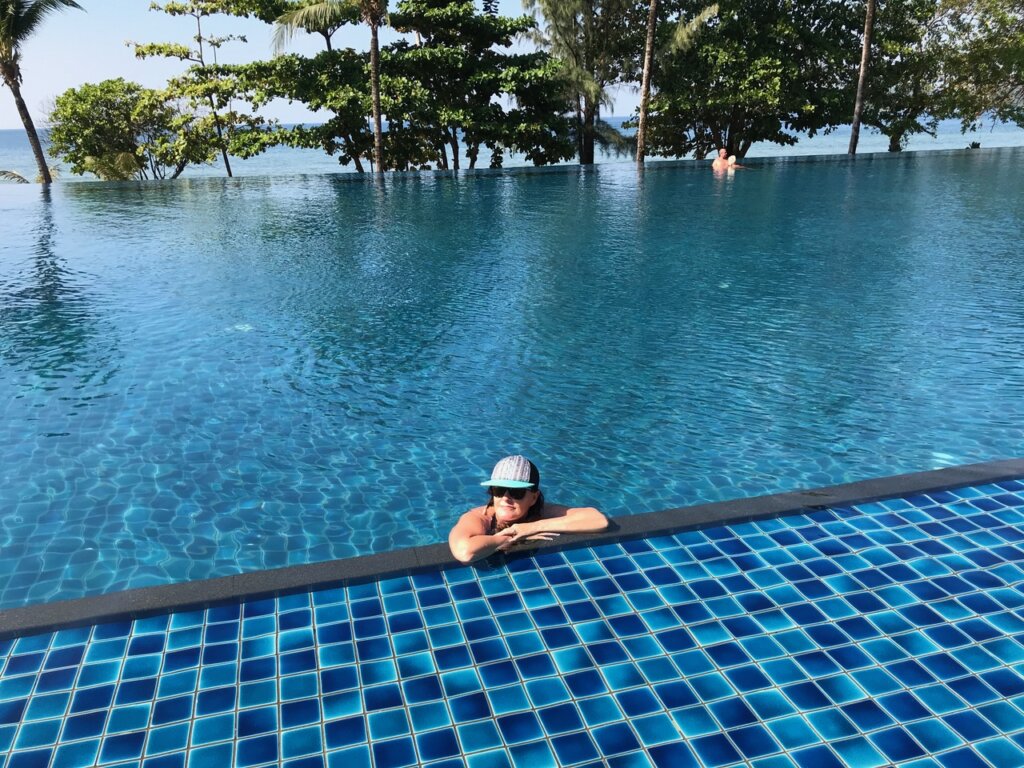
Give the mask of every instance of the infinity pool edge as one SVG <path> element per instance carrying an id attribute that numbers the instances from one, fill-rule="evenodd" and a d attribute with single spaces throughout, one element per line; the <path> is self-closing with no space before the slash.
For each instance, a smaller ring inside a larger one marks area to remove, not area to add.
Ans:
<path id="1" fill-rule="evenodd" d="M 61 629 L 205 608 L 218 605 L 367 582 L 397 575 L 459 567 L 481 567 L 480 563 L 466 566 L 454 560 L 445 544 L 441 543 L 382 553 L 192 581 L 131 589 L 113 593 L 0 610 L 0 640 Z M 563 549 L 785 516 L 812 510 L 1020 478 L 1024 477 L 1024 457 L 942 468 L 817 488 L 709 503 L 623 517 L 613 517 L 608 531 L 596 534 L 567 536 L 512 555 L 508 559 L 529 556 L 540 550 Z"/>

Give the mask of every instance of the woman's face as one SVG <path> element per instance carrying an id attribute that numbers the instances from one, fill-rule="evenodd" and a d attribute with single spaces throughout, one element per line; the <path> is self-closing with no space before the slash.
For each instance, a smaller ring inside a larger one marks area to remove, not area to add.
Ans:
<path id="1" fill-rule="evenodd" d="M 494 489 L 492 493 L 496 521 L 500 524 L 509 524 L 514 523 L 524 518 L 533 504 L 537 501 L 539 494 L 538 490 L 527 490 L 521 499 L 517 500 L 503 489 Z"/>

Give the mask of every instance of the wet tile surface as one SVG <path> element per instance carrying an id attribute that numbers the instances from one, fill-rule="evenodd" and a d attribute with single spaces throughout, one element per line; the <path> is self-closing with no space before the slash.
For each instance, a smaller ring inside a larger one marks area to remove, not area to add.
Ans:
<path id="1" fill-rule="evenodd" d="M 947 767 L 1024 766 L 1024 483 L 1013 481 L 654 538 L 546 553 L 479 568 L 466 567 L 361 585 L 0 642 L 0 763 L 6 768 L 34 766 L 266 766 L 314 767 L 491 766 L 794 766 L 870 768 L 892 764 Z"/>

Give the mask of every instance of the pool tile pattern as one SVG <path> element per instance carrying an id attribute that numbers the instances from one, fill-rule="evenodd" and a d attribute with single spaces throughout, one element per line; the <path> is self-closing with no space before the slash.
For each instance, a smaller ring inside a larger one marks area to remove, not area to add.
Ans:
<path id="1" fill-rule="evenodd" d="M 159 768 L 214 766 L 333 768 L 613 766 L 799 768 L 906 766 L 940 768 L 1024 766 L 1024 482 L 1010 481 L 669 535 L 536 554 L 480 567 L 461 567 L 358 585 L 0 641 L 0 764 L 4 768 L 105 766 Z"/>

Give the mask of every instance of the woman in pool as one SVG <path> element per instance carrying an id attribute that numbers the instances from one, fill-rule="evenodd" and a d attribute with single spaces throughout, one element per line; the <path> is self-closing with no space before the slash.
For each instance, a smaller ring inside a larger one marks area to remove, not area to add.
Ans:
<path id="1" fill-rule="evenodd" d="M 488 491 L 488 503 L 464 513 L 449 535 L 449 546 L 455 558 L 464 564 L 486 557 L 497 551 L 504 551 L 523 541 L 549 540 L 562 532 L 585 533 L 605 530 L 609 524 L 606 516 L 593 507 L 573 508 L 546 503 L 540 488 L 540 477 L 538 468 L 522 455 L 504 457 L 495 466 L 489 479 L 481 483 Z"/>

